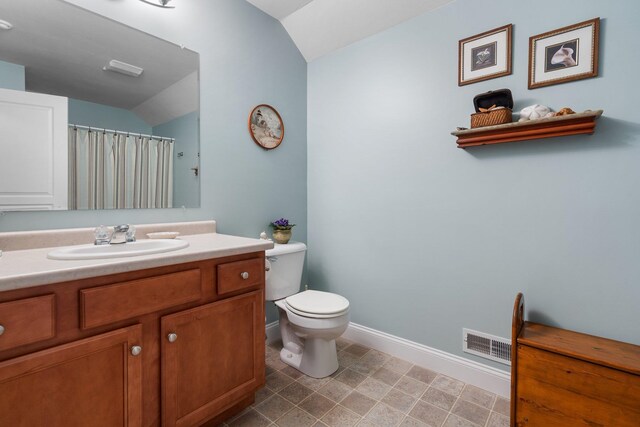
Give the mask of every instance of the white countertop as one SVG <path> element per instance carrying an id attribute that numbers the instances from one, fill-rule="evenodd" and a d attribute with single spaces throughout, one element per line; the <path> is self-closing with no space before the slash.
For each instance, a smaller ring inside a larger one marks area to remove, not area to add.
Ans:
<path id="1" fill-rule="evenodd" d="M 55 248 L 39 248 L 9 251 L 4 251 L 0 259 L 0 292 L 10 290 L 113 274 L 221 257 L 231 256 L 270 249 L 274 247 L 273 241 L 254 239 L 214 233 L 209 233 L 180 236 L 180 239 L 190 242 L 187 248 L 170 252 L 148 255 L 108 259 L 86 260 L 52 260 L 47 258 L 47 254 Z"/>

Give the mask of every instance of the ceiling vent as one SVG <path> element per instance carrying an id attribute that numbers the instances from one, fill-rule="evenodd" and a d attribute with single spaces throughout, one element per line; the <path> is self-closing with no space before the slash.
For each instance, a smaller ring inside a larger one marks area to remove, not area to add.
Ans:
<path id="1" fill-rule="evenodd" d="M 507 339 L 465 328 L 463 331 L 463 351 L 477 356 L 508 365 L 511 365 L 511 349 L 512 345 L 509 339 Z"/>
<path id="2" fill-rule="evenodd" d="M 111 60 L 102 70 L 117 72 L 129 76 L 135 77 L 139 77 L 143 73 L 144 69 L 130 64 L 115 60 Z"/>

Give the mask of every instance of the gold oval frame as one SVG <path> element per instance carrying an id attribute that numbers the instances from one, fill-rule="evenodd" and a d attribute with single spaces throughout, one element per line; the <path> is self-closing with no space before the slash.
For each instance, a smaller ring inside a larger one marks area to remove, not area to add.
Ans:
<path id="1" fill-rule="evenodd" d="M 266 104 L 260 104 L 253 108 L 250 113 L 248 120 L 248 129 L 252 138 L 257 145 L 266 150 L 276 149 L 282 142 L 285 132 L 284 124 L 282 118 L 276 109 L 270 105 Z M 256 129 L 253 128 L 258 125 L 253 122 L 254 115 L 261 108 L 269 111 L 273 113 L 278 120 L 280 125 L 281 133 L 279 138 L 272 136 L 268 137 L 276 141 L 274 144 L 268 144 L 264 142 L 264 138 L 256 135 Z"/>

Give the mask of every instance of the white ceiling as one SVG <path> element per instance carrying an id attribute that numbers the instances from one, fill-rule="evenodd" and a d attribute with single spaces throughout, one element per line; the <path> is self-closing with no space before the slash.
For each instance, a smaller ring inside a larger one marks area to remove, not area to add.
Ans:
<path id="1" fill-rule="evenodd" d="M 377 33 L 428 11 L 433 10 L 454 0 L 247 0 L 247 1 L 280 21 L 306 60 L 310 62 L 326 54 Z"/>
<path id="2" fill-rule="evenodd" d="M 145 117 L 150 119 L 162 106 L 154 106 L 155 95 L 188 77 L 198 76 L 199 56 L 194 52 L 111 20 L 60 0 L 0 0 L 0 18 L 13 23 L 14 29 L 0 33 L 0 60 L 25 66 L 26 89 L 30 91 L 65 96 L 130 110 L 140 105 L 137 111 L 149 110 Z M 144 68 L 143 74 L 138 79 L 102 70 L 111 58 Z M 196 86 L 189 85 L 189 92 L 179 92 L 198 103 L 197 79 Z M 185 113 L 181 110 L 172 114 L 176 114 Z M 151 122 L 157 122 L 158 118 L 153 118 Z M 164 119 L 170 113 L 164 112 Z"/>
<path id="3" fill-rule="evenodd" d="M 313 0 L 246 0 L 250 3 L 277 19 L 280 20 L 293 13 Z"/>
<path id="4" fill-rule="evenodd" d="M 198 74 L 195 70 L 194 72 L 148 99 L 131 110 L 137 115 L 150 125 L 155 126 L 168 122 L 173 119 L 198 110 L 199 106 L 199 79 Z"/>

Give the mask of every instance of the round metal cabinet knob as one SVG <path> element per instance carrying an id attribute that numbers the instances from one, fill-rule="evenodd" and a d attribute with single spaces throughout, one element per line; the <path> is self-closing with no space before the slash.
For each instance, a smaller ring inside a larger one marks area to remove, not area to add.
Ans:
<path id="1" fill-rule="evenodd" d="M 131 354 L 134 356 L 138 356 L 142 351 L 142 347 L 140 346 L 132 346 L 131 349 Z"/>
<path id="2" fill-rule="evenodd" d="M 5 329 L 3 325 L 0 325 L 0 335 L 2 335 L 5 331 Z"/>
<path id="3" fill-rule="evenodd" d="M 167 336 L 168 341 L 172 343 L 176 341 L 178 337 L 177 334 L 173 333 L 169 333 Z"/>
<path id="4" fill-rule="evenodd" d="M 242 272 L 241 275 L 242 279 L 244 279 L 245 280 L 249 278 L 249 273 L 247 272 Z"/>

